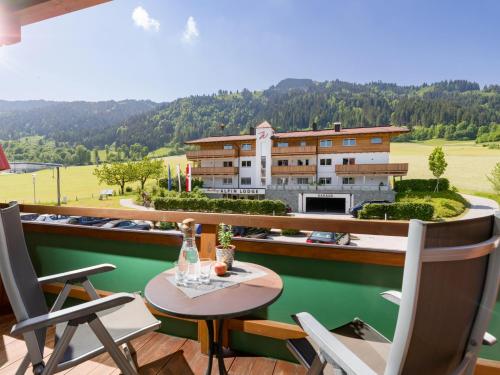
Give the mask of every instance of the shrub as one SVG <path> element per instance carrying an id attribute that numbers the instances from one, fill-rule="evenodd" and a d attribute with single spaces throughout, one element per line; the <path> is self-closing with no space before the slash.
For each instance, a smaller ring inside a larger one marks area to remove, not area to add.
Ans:
<path id="1" fill-rule="evenodd" d="M 434 192 L 436 185 L 436 179 L 408 179 L 406 180 L 396 181 L 394 186 L 394 190 L 398 192 L 415 191 L 427 191 Z M 449 190 L 450 186 L 449 180 L 445 178 L 439 178 L 439 190 L 444 191 Z"/>
<path id="2" fill-rule="evenodd" d="M 282 201 L 274 200 L 250 200 L 244 199 L 240 200 L 224 199 L 194 198 L 186 198 L 167 197 L 155 199 L 154 204 L 156 210 L 176 210 L 201 212 L 236 213 L 263 215 L 286 215 L 286 205 Z"/>
<path id="3" fill-rule="evenodd" d="M 175 229 L 175 224 L 170 222 L 160 222 L 159 225 L 158 224 L 160 230 L 166 230 Z"/>
<path id="4" fill-rule="evenodd" d="M 281 234 L 284 236 L 296 236 L 300 234 L 301 234 L 300 230 L 294 229 L 282 229 Z"/>
<path id="5" fill-rule="evenodd" d="M 428 221 L 432 219 L 434 214 L 434 207 L 428 203 L 411 203 L 395 202 L 397 203 L 383 204 L 367 204 L 359 213 L 359 218 L 364 219 L 384 219 L 386 214 L 388 219 L 395 220 L 403 220 L 418 219 Z"/>
<path id="6" fill-rule="evenodd" d="M 128 185 L 125 189 L 125 192 L 129 193 L 133 192 L 133 188 L 129 186 Z"/>

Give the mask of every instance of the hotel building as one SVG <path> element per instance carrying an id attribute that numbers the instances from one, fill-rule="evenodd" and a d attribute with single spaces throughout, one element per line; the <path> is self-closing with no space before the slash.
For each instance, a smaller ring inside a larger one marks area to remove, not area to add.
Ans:
<path id="1" fill-rule="evenodd" d="M 248 135 L 209 137 L 185 142 L 197 146 L 197 150 L 187 152 L 187 157 L 192 165 L 192 176 L 204 180 L 203 190 L 211 197 L 220 197 L 263 199 L 279 199 L 288 203 L 294 212 L 322 212 L 345 213 L 355 204 L 364 200 L 384 200 L 393 201 L 395 195 L 390 186 L 390 177 L 407 175 L 408 163 L 389 163 L 390 139 L 409 130 L 405 128 L 388 126 L 360 128 L 342 128 L 340 123 L 335 123 L 332 129 L 277 133 L 266 120 Z"/>

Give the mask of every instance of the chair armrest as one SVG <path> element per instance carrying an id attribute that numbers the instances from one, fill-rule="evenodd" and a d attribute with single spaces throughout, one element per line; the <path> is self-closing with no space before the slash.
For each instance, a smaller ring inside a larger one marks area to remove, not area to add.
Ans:
<path id="1" fill-rule="evenodd" d="M 497 338 L 489 333 L 487 332 L 486 331 L 483 337 L 483 341 L 482 344 L 484 345 L 491 346 L 495 345 L 497 342 Z"/>
<path id="2" fill-rule="evenodd" d="M 17 336 L 37 329 L 51 326 L 55 324 L 77 319 L 84 318 L 101 311 L 116 307 L 130 302 L 135 299 L 134 295 L 127 293 L 117 293 L 112 295 L 80 304 L 72 307 L 66 308 L 61 310 L 25 320 L 13 326 L 11 333 L 12 335 Z"/>
<path id="3" fill-rule="evenodd" d="M 379 294 L 385 299 L 397 305 L 400 305 L 401 300 L 402 296 L 402 293 L 398 291 L 390 290 Z M 495 337 L 487 332 L 486 331 L 484 336 L 482 344 L 484 345 L 491 346 L 495 345 L 497 341 L 496 337 Z"/>
<path id="4" fill-rule="evenodd" d="M 380 293 L 381 297 L 397 305 L 400 305 L 400 302 L 402 297 L 402 293 L 398 291 L 390 290 L 391 291 L 387 291 Z"/>
<path id="5" fill-rule="evenodd" d="M 93 275 L 101 273 L 115 270 L 117 268 L 111 264 L 102 264 L 94 266 L 80 269 L 57 274 L 53 275 L 46 276 L 38 278 L 38 281 L 41 285 L 54 282 L 60 282 L 64 283 L 84 278 Z"/>
<path id="6" fill-rule="evenodd" d="M 319 348 L 319 353 L 321 357 L 333 365 L 339 367 L 349 375 L 376 375 L 376 373 L 354 353 L 348 348 L 320 323 L 309 313 L 304 312 L 298 314 L 294 317 L 299 324 L 309 337 Z"/>

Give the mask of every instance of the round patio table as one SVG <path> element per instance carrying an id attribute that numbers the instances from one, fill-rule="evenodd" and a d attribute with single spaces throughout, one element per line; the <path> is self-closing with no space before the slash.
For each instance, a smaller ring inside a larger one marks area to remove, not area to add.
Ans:
<path id="1" fill-rule="evenodd" d="M 214 354 L 218 361 L 220 375 L 227 375 L 227 370 L 225 369 L 222 342 L 223 323 L 225 319 L 240 317 L 268 306 L 278 299 L 283 290 L 283 284 L 280 276 L 268 268 L 252 263 L 239 262 L 240 267 L 247 265 L 264 271 L 266 275 L 193 298 L 187 296 L 166 278 L 173 275 L 172 270 L 168 270 L 158 275 L 149 282 L 145 289 L 145 299 L 159 311 L 178 317 L 205 321 L 208 330 L 209 350 L 209 359 L 206 375 L 211 374 Z M 214 321 L 218 323 L 219 333 L 216 339 L 214 333 Z"/>

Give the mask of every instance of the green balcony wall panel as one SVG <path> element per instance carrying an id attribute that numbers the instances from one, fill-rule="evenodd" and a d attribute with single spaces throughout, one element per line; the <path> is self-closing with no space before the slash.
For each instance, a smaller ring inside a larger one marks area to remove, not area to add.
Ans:
<path id="1" fill-rule="evenodd" d="M 256 313 L 254 317 L 292 323 L 291 314 L 303 311 L 309 311 L 328 327 L 332 328 L 345 323 L 355 317 L 363 319 L 389 338 L 393 336 L 398 307 L 379 297 L 380 292 L 391 289 L 400 290 L 403 270 L 399 267 L 395 267 L 256 254 L 252 253 L 237 253 L 237 259 L 261 264 L 272 269 L 280 274 L 284 283 L 284 291 L 279 300 L 269 307 Z M 175 246 L 148 245 L 121 241 L 101 240 L 86 237 L 64 236 L 49 234 L 27 233 L 26 238 L 35 267 L 40 276 L 102 263 L 113 263 L 119 268 L 115 271 L 96 276 L 92 280 L 96 288 L 111 291 L 143 291 L 146 284 L 155 275 L 172 266 L 178 255 L 179 248 Z M 289 358 L 282 341 L 236 332 L 231 333 L 233 349 L 281 358 Z M 172 320 L 166 320 L 166 324 L 162 328 L 163 332 L 192 338 L 196 337 L 196 325 L 189 323 L 182 323 Z M 498 300 L 489 329 L 493 335 L 500 337 L 500 302 Z M 481 357 L 500 361 L 500 351 L 498 347 L 482 348 Z"/>

